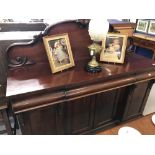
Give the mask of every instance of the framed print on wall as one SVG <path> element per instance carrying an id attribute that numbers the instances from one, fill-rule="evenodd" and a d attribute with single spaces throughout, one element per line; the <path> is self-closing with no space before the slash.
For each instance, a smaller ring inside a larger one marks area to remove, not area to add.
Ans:
<path id="1" fill-rule="evenodd" d="M 106 38 L 102 43 L 102 45 L 103 49 L 100 56 L 100 61 L 110 62 L 115 63 L 124 63 L 125 54 L 127 42 L 127 37 L 126 35 L 116 34 L 107 34 Z"/>
<path id="2" fill-rule="evenodd" d="M 150 20 L 150 22 L 148 30 L 148 34 L 150 34 L 155 35 L 155 20 Z"/>
<path id="3" fill-rule="evenodd" d="M 71 67 L 75 66 L 75 65 L 71 48 L 68 35 L 67 33 L 63 34 L 47 36 L 43 37 L 43 40 L 47 54 L 50 65 L 53 74 L 57 72 L 62 71 Z"/>
<path id="4" fill-rule="evenodd" d="M 148 25 L 149 25 L 149 21 L 147 20 L 138 20 L 137 22 L 136 31 L 140 32 L 147 33 Z"/>

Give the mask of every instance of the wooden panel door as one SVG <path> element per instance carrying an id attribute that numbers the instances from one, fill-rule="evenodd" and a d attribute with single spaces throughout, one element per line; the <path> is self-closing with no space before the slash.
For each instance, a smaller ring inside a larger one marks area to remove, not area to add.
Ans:
<path id="1" fill-rule="evenodd" d="M 113 91 L 109 91 L 96 95 L 95 113 L 94 128 L 98 127 L 103 126 L 106 124 L 108 125 L 108 122 L 111 123 L 114 121 L 115 121 L 116 108 L 118 100 L 117 93 L 118 90 L 111 90 Z"/>
<path id="2" fill-rule="evenodd" d="M 66 130 L 66 134 L 81 134 L 91 129 L 92 129 L 93 124 L 94 112 L 94 97 L 92 96 L 88 96 L 90 97 L 86 97 L 78 99 L 73 101 L 67 102 L 65 107 L 65 111 L 67 122 Z"/>
<path id="3" fill-rule="evenodd" d="M 127 103 L 124 111 L 123 120 L 127 120 L 135 117 L 142 114 L 143 111 L 148 97 L 150 91 L 152 86 L 153 82 L 149 81 L 151 82 L 146 81 L 148 82 L 141 83 L 134 85 L 130 86 L 130 91 L 128 96 L 126 96 Z"/>
<path id="4" fill-rule="evenodd" d="M 28 134 L 37 135 L 44 135 L 55 134 L 53 135 L 59 134 L 63 134 L 61 131 L 63 130 L 62 123 L 59 114 L 58 110 L 60 105 L 58 104 L 59 105 L 54 105 L 49 107 L 43 108 L 38 109 L 27 112 L 22 113 L 17 115 L 18 120 L 23 134 L 30 135 Z"/>

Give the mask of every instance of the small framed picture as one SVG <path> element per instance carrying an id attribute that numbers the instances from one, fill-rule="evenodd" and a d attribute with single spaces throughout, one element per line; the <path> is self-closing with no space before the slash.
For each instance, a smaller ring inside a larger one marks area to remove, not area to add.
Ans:
<path id="1" fill-rule="evenodd" d="M 68 35 L 67 33 L 63 34 L 47 36 L 43 37 L 43 40 L 47 54 L 50 65 L 53 74 L 57 72 L 62 71 L 71 67 L 75 66 L 75 65 L 71 48 Z"/>
<path id="2" fill-rule="evenodd" d="M 102 45 L 103 49 L 100 56 L 100 61 L 110 62 L 115 63 L 124 63 L 125 54 L 127 42 L 127 37 L 126 35 L 116 34 L 107 34 L 106 38 L 102 43 Z"/>
<path id="3" fill-rule="evenodd" d="M 149 25 L 149 21 L 147 20 L 138 20 L 137 22 L 136 31 L 140 32 L 147 33 L 148 25 Z"/>
<path id="4" fill-rule="evenodd" d="M 155 35 L 155 20 L 150 20 L 150 22 L 148 30 L 148 34 L 150 34 Z"/>

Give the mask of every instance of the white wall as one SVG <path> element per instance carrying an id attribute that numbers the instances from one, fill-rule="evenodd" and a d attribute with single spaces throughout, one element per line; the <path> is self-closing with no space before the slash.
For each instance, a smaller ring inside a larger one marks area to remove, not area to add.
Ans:
<path id="1" fill-rule="evenodd" d="M 150 94 L 148 98 L 148 100 L 146 104 L 146 106 L 144 110 L 143 115 L 147 115 L 151 113 L 155 112 L 155 84 L 154 84 L 151 90 Z"/>

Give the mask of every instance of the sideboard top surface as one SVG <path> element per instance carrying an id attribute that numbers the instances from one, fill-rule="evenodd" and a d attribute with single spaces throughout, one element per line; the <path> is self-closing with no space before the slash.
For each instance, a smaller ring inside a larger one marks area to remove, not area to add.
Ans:
<path id="1" fill-rule="evenodd" d="M 52 91 L 57 91 L 65 89 L 78 88 L 84 86 L 88 86 L 92 84 L 102 83 L 108 81 L 112 81 L 116 79 L 120 79 L 124 77 L 133 76 L 141 72 L 145 73 L 149 73 L 151 71 L 155 72 L 155 67 L 151 64 L 155 63 L 154 61 L 137 55 L 133 54 L 126 56 L 124 64 L 115 64 L 101 63 L 103 69 L 102 72 L 93 74 L 89 73 L 84 70 L 85 66 L 90 59 L 89 53 L 87 48 L 92 42 L 89 36 L 87 26 L 80 25 L 75 21 L 66 21 L 49 27 L 45 30 L 43 34 L 41 34 L 33 40 L 33 42 L 26 44 L 18 44 L 9 47 L 7 52 L 9 60 L 15 60 L 19 57 L 25 56 L 31 59 L 36 63 L 33 65 L 22 66 L 15 68 L 9 69 L 7 79 L 7 86 L 6 95 L 7 97 L 18 96 L 23 94 L 36 93 L 40 92 L 42 93 Z M 57 34 L 61 34 L 64 33 L 68 33 L 69 38 L 75 62 L 75 67 L 69 69 L 59 73 L 53 74 L 51 72 L 46 53 L 42 38 L 44 36 L 48 36 Z"/>
<path id="2" fill-rule="evenodd" d="M 52 74 L 48 63 L 32 65 L 12 70 L 9 71 L 7 81 L 7 87 L 6 96 L 8 97 L 21 94 L 32 92 L 40 91 L 44 91 L 49 89 L 52 90 L 68 88 L 74 86 L 86 85 L 90 84 L 97 83 L 100 81 L 106 82 L 107 81 L 116 79 L 131 75 L 137 74 L 143 72 L 149 73 L 149 71 L 155 70 L 155 66 L 151 65 L 155 63 L 154 61 L 135 54 L 130 54 L 126 59 L 124 64 L 115 64 L 101 63 L 102 67 L 102 72 L 92 74 L 85 71 L 84 68 L 86 64 L 85 61 L 77 63 L 75 67 L 69 69 L 55 74 Z"/>

